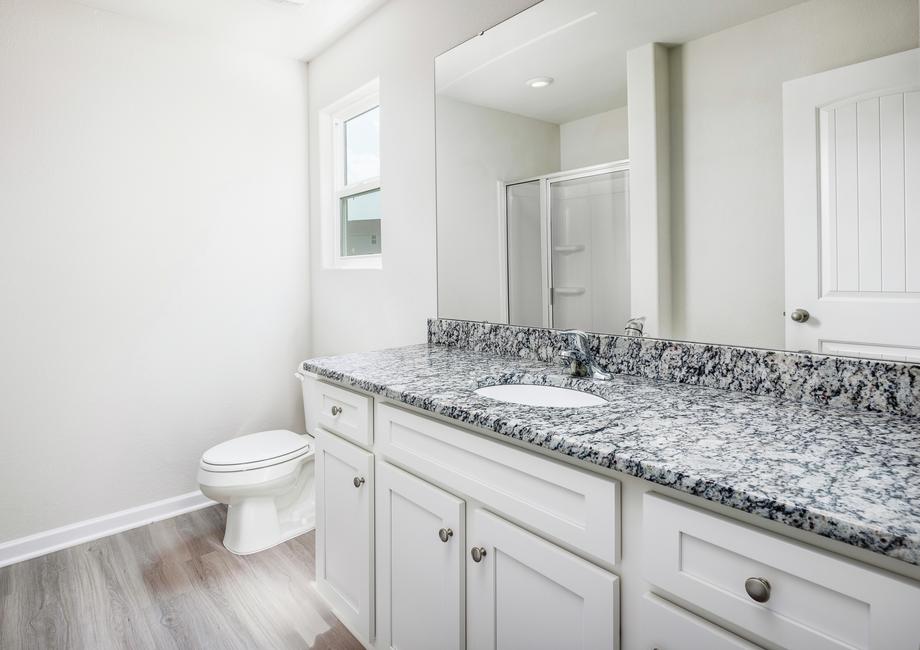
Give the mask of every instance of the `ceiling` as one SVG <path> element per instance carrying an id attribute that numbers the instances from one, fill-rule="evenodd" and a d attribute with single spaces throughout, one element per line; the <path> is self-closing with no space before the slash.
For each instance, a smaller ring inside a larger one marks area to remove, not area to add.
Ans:
<path id="1" fill-rule="evenodd" d="M 154 22 L 173 28 L 226 42 L 233 46 L 307 61 L 383 4 L 386 0 L 75 0 L 80 3 L 94 8 L 138 19 Z"/>
<path id="2" fill-rule="evenodd" d="M 539 4 L 496 26 L 438 57 L 436 64 L 436 85 L 439 93 L 469 103 L 489 107 L 554 123 L 562 123 L 626 105 L 626 51 L 649 42 L 677 45 L 740 24 L 799 3 L 804 0 L 545 0 Z M 547 88 L 535 89 L 525 85 L 526 80 L 543 76 L 553 77 L 554 83 Z"/>

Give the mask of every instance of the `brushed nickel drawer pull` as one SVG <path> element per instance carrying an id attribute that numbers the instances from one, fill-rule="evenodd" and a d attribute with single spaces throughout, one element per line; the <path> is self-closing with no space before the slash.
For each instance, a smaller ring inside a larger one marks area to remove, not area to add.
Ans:
<path id="1" fill-rule="evenodd" d="M 770 599 L 771 591 L 771 585 L 766 579 L 759 577 L 751 577 L 745 580 L 745 590 L 749 597 L 756 602 L 761 603 L 765 603 Z"/>

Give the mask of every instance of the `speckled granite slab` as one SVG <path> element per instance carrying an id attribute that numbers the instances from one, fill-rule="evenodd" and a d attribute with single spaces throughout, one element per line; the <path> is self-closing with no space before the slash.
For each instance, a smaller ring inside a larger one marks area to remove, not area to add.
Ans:
<path id="1" fill-rule="evenodd" d="M 920 421 L 879 413 L 822 407 L 813 404 L 622 375 L 606 383 L 560 376 L 556 365 L 529 358 L 514 359 L 464 348 L 422 344 L 403 348 L 308 360 L 302 364 L 306 371 L 471 425 L 586 461 L 875 552 L 920 565 Z M 475 388 L 499 383 L 542 383 L 586 389 L 610 400 L 606 405 L 572 409 L 521 406 L 487 399 L 472 393 Z"/>
<path id="2" fill-rule="evenodd" d="M 900 363 L 851 358 L 608 335 L 590 334 L 591 346 L 599 364 L 611 372 L 660 380 L 750 393 L 819 404 L 916 417 L 920 417 L 920 366 Z M 428 343 L 463 347 L 512 357 L 551 361 L 557 360 L 560 352 L 571 345 L 561 331 L 478 322 L 430 318 L 428 322 Z"/>

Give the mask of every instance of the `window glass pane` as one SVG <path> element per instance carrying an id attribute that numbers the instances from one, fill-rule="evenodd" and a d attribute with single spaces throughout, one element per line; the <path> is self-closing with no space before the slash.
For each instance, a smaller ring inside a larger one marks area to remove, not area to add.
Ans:
<path id="1" fill-rule="evenodd" d="M 346 197 L 341 200 L 341 256 L 347 256 L 381 254 L 381 203 L 380 199 L 381 191 L 377 189 L 368 192 Z"/>
<path id="2" fill-rule="evenodd" d="M 345 184 L 349 185 L 380 176 L 379 151 L 379 107 L 375 107 L 345 122 L 344 128 L 345 134 Z"/>

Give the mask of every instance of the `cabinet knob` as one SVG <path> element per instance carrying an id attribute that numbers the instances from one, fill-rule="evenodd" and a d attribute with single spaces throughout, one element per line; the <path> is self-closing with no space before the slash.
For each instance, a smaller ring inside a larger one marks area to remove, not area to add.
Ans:
<path id="1" fill-rule="evenodd" d="M 793 311 L 790 315 L 791 320 L 797 323 L 804 323 L 808 321 L 810 317 L 810 313 L 804 309 L 798 308 Z"/>
<path id="2" fill-rule="evenodd" d="M 331 412 L 332 416 L 337 416 L 342 413 L 342 409 L 340 406 L 334 405 L 331 408 Z"/>
<path id="3" fill-rule="evenodd" d="M 771 585 L 766 579 L 759 577 L 751 577 L 745 580 L 745 591 L 751 599 L 759 603 L 765 603 L 769 600 L 771 593 Z"/>
<path id="4" fill-rule="evenodd" d="M 471 550 L 471 554 L 473 561 L 479 563 L 487 554 L 487 550 L 483 547 L 473 547 Z"/>
<path id="5" fill-rule="evenodd" d="M 365 482 L 365 478 L 357 476 L 353 478 L 353 483 L 356 488 L 360 488 Z"/>
<path id="6" fill-rule="evenodd" d="M 438 535 L 441 541 L 445 543 L 449 541 L 449 540 L 453 535 L 452 529 L 448 528 L 442 528 L 438 531 Z"/>

